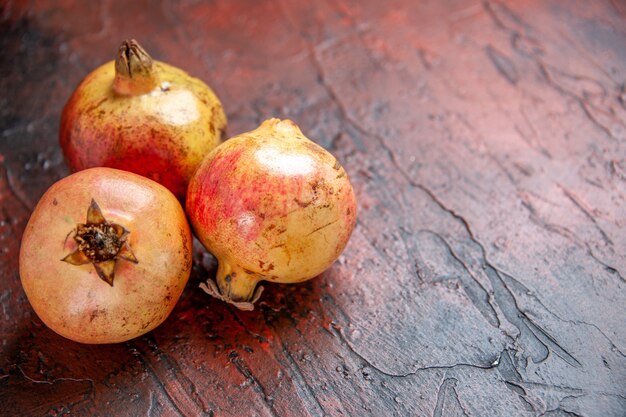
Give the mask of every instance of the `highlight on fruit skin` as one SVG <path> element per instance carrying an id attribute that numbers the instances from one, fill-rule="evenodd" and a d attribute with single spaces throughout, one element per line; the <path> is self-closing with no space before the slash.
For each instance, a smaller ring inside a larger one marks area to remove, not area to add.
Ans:
<path id="1" fill-rule="evenodd" d="M 164 185 L 181 200 L 185 197 L 188 182 L 200 162 L 220 142 L 226 127 L 226 117 L 219 99 L 207 85 L 177 68 L 151 58 L 136 40 L 126 40 L 120 46 L 116 59 L 97 68 L 82 81 L 66 104 L 62 114 L 59 138 L 67 164 L 73 172 L 93 167 L 102 166 L 130 171 L 147 177 Z"/>
<path id="2" fill-rule="evenodd" d="M 293 283 L 305 281 L 319 275 L 333 263 L 345 248 L 356 222 L 356 199 L 346 172 L 334 156 L 304 136 L 296 124 L 289 120 L 269 119 L 262 123 L 257 129 L 232 138 L 216 148 L 202 163 L 190 182 L 186 204 L 186 211 L 196 235 L 206 248 L 217 257 L 219 265 L 215 284 L 211 279 L 201 287 L 210 294 L 243 309 L 251 310 L 262 289 L 256 289 L 259 281 L 265 280 L 278 283 Z"/>
<path id="3" fill-rule="evenodd" d="M 28 300 L 39 318 L 51 329 L 62 336 L 77 342 L 95 344 L 124 342 L 148 332 L 163 322 L 170 314 L 182 293 L 191 272 L 192 260 L 192 237 L 188 222 L 178 199 L 163 186 L 146 178 L 129 172 L 107 168 L 92 168 L 70 175 L 53 184 L 42 197 L 31 215 L 22 237 L 19 258 L 20 279 Z"/>

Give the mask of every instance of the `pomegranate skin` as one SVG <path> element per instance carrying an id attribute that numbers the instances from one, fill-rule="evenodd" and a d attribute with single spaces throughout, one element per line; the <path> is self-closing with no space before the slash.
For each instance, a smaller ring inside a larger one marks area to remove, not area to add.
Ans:
<path id="1" fill-rule="evenodd" d="M 190 183 L 187 196 L 186 211 L 196 234 L 205 247 L 217 257 L 219 263 L 217 281 L 221 298 L 247 308 L 256 296 L 254 289 L 259 281 L 264 280 L 280 283 L 293 283 L 308 280 L 320 274 L 334 262 L 346 246 L 356 221 L 356 199 L 346 172 L 331 154 L 305 137 L 296 124 L 289 120 L 269 119 L 255 130 L 230 139 L 218 147 L 202 162 Z"/>
<path id="2" fill-rule="evenodd" d="M 56 333 L 74 341 L 91 344 L 114 343 L 125 341 L 150 331 L 164 321 L 172 311 L 186 284 L 191 270 L 192 261 L 191 232 L 181 205 L 174 195 L 161 185 L 144 177 L 124 171 L 107 168 L 92 168 L 66 177 L 51 186 L 41 198 L 31 216 L 22 237 L 19 264 L 21 282 L 30 303 L 41 320 Z M 122 258 L 116 261 L 112 285 L 100 279 L 92 262 L 78 265 L 63 261 L 78 248 L 72 236 L 78 224 L 85 223 L 87 211 L 93 201 L 97 202 L 106 221 L 119 225 L 128 231 L 127 242 L 132 251 L 134 263 Z"/>
<path id="3" fill-rule="evenodd" d="M 65 159 L 72 172 L 99 166 L 115 168 L 140 174 L 164 185 L 181 200 L 185 197 L 188 182 L 200 162 L 220 141 L 226 126 L 226 118 L 220 101 L 208 86 L 179 69 L 159 61 L 153 61 L 133 40 L 122 45 L 117 60 L 106 63 L 89 74 L 79 85 L 63 109 L 59 136 Z"/>

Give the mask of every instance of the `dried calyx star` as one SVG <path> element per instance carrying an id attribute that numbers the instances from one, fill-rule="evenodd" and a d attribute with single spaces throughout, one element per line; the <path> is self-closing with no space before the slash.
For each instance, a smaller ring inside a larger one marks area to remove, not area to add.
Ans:
<path id="1" fill-rule="evenodd" d="M 127 241 L 129 231 L 119 224 L 108 222 L 105 218 L 98 204 L 93 199 L 87 211 L 86 223 L 76 225 L 73 238 L 77 245 L 77 249 L 61 260 L 74 265 L 81 265 L 92 263 L 99 277 L 113 287 L 115 265 L 118 259 L 123 259 L 133 263 L 139 263 Z"/>

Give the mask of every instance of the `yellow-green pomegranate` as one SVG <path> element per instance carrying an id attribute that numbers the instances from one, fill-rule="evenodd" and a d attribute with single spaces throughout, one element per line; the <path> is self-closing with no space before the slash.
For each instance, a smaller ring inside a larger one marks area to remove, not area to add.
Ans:
<path id="1" fill-rule="evenodd" d="M 174 67 L 159 61 L 154 61 L 135 40 L 122 42 L 115 61 L 108 62 L 92 72 L 80 83 L 63 110 L 60 131 L 60 142 L 66 160 L 71 170 L 76 171 L 99 166 L 110 167 L 133 172 L 147 177 L 164 185 L 180 199 L 184 198 L 189 180 L 200 162 L 220 141 L 226 126 L 226 118 L 221 103 L 211 89 L 201 81 Z"/>

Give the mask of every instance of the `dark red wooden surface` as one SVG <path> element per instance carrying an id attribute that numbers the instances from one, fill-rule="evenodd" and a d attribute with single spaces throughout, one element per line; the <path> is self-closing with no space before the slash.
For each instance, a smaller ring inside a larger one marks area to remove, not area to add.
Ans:
<path id="1" fill-rule="evenodd" d="M 623 0 L 521 1 L 252 1 L 97 2 L 67 1 L 8 1 L 0 5 L 0 303 L 0 415 L 196 416 L 625 416 L 626 408 L 626 4 Z M 326 274 L 300 286 L 268 286 L 255 312 L 242 312 L 208 297 L 197 285 L 216 271 L 214 259 L 197 246 L 194 270 L 188 286 L 172 316 L 156 330 L 131 342 L 109 346 L 86 346 L 65 340 L 43 326 L 30 307 L 20 286 L 17 259 L 20 237 L 31 210 L 47 186 L 68 173 L 56 143 L 61 106 L 84 75 L 113 56 L 120 41 L 135 36 L 158 59 L 177 65 L 208 82 L 224 101 L 231 135 L 251 129 L 270 116 L 293 118 L 307 135 L 336 154 L 351 176 L 359 202 L 359 222 L 345 253 Z"/>

